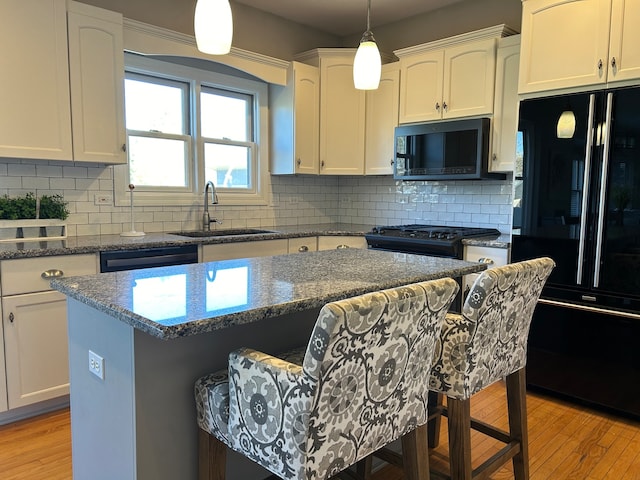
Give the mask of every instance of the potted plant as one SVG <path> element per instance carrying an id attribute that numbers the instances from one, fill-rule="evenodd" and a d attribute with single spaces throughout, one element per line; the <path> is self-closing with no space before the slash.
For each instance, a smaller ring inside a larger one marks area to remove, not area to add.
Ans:
<path id="1" fill-rule="evenodd" d="M 69 214 L 67 204 L 61 195 L 43 195 L 38 199 L 32 192 L 20 197 L 10 197 L 6 195 L 0 197 L 0 239 L 7 241 L 18 239 L 34 239 L 44 237 L 66 237 L 66 226 L 64 222 Z"/>

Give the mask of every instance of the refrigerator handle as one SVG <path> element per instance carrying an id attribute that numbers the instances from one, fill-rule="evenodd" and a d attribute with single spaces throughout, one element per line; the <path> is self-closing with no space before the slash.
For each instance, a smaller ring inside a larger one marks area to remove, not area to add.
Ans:
<path id="1" fill-rule="evenodd" d="M 604 229 L 604 225 L 606 202 L 606 189 L 608 177 L 610 145 L 610 132 L 612 116 L 613 92 L 607 93 L 606 118 L 603 130 L 604 140 L 602 172 L 600 186 L 598 208 L 597 231 L 595 258 L 595 263 L 593 287 L 598 289 L 600 277 Z"/>
<path id="2" fill-rule="evenodd" d="M 595 94 L 591 94 L 589 100 L 588 123 L 585 156 L 585 163 L 583 179 L 583 190 L 580 219 L 580 230 L 578 248 L 578 257 L 576 277 L 576 282 L 579 286 L 582 283 L 584 264 L 585 244 L 587 225 L 587 218 L 589 194 L 588 194 L 590 182 L 592 151 L 594 132 L 595 102 Z"/>

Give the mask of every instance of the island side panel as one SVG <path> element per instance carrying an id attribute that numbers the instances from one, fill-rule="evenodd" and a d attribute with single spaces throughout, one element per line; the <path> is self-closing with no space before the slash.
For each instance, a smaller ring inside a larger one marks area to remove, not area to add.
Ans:
<path id="1" fill-rule="evenodd" d="M 133 328 L 69 297 L 67 302 L 68 316 L 72 442 L 73 477 L 77 479 L 107 480 L 120 479 L 135 479 L 136 452 L 134 427 L 135 413 L 133 355 Z M 104 381 L 89 371 L 89 349 L 105 359 Z"/>
<path id="2" fill-rule="evenodd" d="M 197 434 L 196 411 L 193 389 L 196 378 L 228 366 L 228 353 L 240 347 L 248 347 L 274 354 L 307 344 L 318 313 L 314 310 L 262 320 L 251 324 L 236 326 L 202 334 L 170 340 L 161 340 L 136 329 L 134 336 L 135 364 L 135 387 L 137 448 L 137 480 L 197 480 Z M 227 466 L 227 480 L 259 480 L 267 477 L 271 474 L 239 454 L 229 452 Z"/>

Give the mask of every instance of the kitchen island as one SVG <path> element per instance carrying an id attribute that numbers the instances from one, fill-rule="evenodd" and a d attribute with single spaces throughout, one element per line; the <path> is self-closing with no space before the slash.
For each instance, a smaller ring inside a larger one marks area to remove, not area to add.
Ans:
<path id="1" fill-rule="evenodd" d="M 53 280 L 52 286 L 68 296 L 68 315 L 73 465 L 74 479 L 130 480 L 197 479 L 197 431 L 193 384 L 198 377 L 226 366 L 229 351 L 245 346 L 273 353 L 306 344 L 320 308 L 327 302 L 368 292 L 446 276 L 457 278 L 486 269 L 485 265 L 450 259 L 357 249 L 343 249 L 304 254 L 275 256 L 120 272 Z M 228 479 L 258 479 L 268 476 L 267 472 L 236 455 L 230 455 Z"/>

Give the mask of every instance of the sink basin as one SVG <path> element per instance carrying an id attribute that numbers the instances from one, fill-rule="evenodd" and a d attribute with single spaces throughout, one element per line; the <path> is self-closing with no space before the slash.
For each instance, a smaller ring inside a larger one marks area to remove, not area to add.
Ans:
<path id="1" fill-rule="evenodd" d="M 252 235 L 274 233 L 273 231 L 257 229 L 245 228 L 239 228 L 235 229 L 225 229 L 206 231 L 189 231 L 171 232 L 171 234 L 180 236 L 191 237 L 213 237 L 220 236 L 243 235 Z"/>

